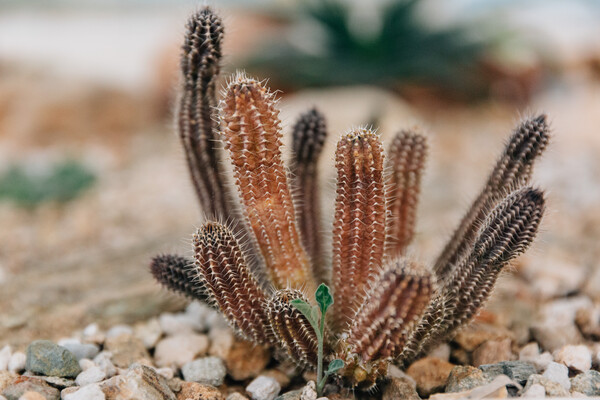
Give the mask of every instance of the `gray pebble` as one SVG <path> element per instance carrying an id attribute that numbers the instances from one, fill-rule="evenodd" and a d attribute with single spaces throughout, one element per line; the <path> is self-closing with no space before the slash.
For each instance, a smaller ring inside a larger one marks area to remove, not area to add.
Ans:
<path id="1" fill-rule="evenodd" d="M 281 389 L 281 387 L 277 381 L 273 378 L 265 376 L 260 376 L 251 381 L 250 384 L 246 387 L 246 391 L 251 395 L 252 400 L 274 400 L 277 396 Z"/>
<path id="2" fill-rule="evenodd" d="M 522 361 L 504 361 L 499 363 L 482 365 L 479 368 L 490 381 L 495 377 L 499 375 L 505 375 L 517 382 L 521 385 L 525 384 L 529 376 L 537 372 L 535 366 L 530 363 Z"/>
<path id="3" fill-rule="evenodd" d="M 573 391 L 577 391 L 589 396 L 600 396 L 600 373 L 594 370 L 590 370 L 571 378 L 571 387 Z"/>
<path id="4" fill-rule="evenodd" d="M 38 340 L 31 343 L 27 348 L 26 361 L 26 369 L 36 374 L 70 378 L 75 378 L 81 371 L 81 369 L 75 355 L 65 348 L 47 340 Z"/>
<path id="5" fill-rule="evenodd" d="M 223 383 L 226 373 L 226 369 L 224 363 L 220 358 L 209 356 L 189 362 L 182 367 L 182 372 L 184 380 L 197 382 L 214 386 L 218 386 Z"/>

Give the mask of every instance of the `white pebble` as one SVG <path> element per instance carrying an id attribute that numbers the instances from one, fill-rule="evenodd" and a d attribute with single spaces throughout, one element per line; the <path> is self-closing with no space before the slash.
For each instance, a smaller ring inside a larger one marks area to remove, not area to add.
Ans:
<path id="1" fill-rule="evenodd" d="M 75 382 L 80 386 L 85 386 L 94 383 L 100 382 L 106 378 L 106 374 L 99 366 L 95 366 L 89 368 L 82 372 L 76 377 Z"/>
<path id="2" fill-rule="evenodd" d="M 88 343 L 82 343 L 77 339 L 71 338 L 66 339 L 62 339 L 58 341 L 58 344 L 68 349 L 79 360 L 86 358 L 88 359 L 92 359 L 98 354 L 100 350 L 98 346 L 94 344 Z"/>
<path id="3" fill-rule="evenodd" d="M 133 334 L 133 330 L 130 326 L 126 325 L 116 325 L 109 330 L 106 335 L 106 338 L 111 338 L 126 334 L 130 335 Z"/>
<path id="4" fill-rule="evenodd" d="M 162 368 L 157 368 L 156 371 L 158 374 L 162 376 L 168 380 L 173 378 L 174 376 L 174 371 L 172 368 L 168 367 L 164 367 Z"/>
<path id="5" fill-rule="evenodd" d="M 92 323 L 85 327 L 82 333 L 82 337 L 84 342 L 88 342 L 92 343 L 101 344 L 105 341 L 105 335 L 100 329 L 97 323 Z"/>
<path id="6" fill-rule="evenodd" d="M 159 322 L 162 330 L 166 335 L 170 336 L 185 333 L 190 333 L 196 330 L 201 331 L 204 329 L 203 323 L 200 321 L 196 321 L 192 316 L 182 313 L 177 314 L 167 313 L 162 313 L 159 318 Z"/>
<path id="7" fill-rule="evenodd" d="M 227 371 L 223 362 L 220 358 L 210 356 L 195 360 L 184 365 L 181 370 L 184 380 L 197 382 L 214 386 L 220 386 L 223 382 Z"/>
<path id="8" fill-rule="evenodd" d="M 529 387 L 529 389 L 521 396 L 523 397 L 538 398 L 545 398 L 546 391 L 544 387 L 545 386 L 543 386 L 539 384 L 534 384 Z"/>
<path id="9" fill-rule="evenodd" d="M 144 344 L 144 346 L 148 349 L 154 348 L 160 339 L 162 335 L 162 330 L 159 322 L 157 318 L 153 318 L 148 321 L 144 323 L 139 324 L 134 327 L 134 336 L 141 340 Z"/>
<path id="10" fill-rule="evenodd" d="M 8 365 L 11 357 L 12 351 L 10 345 L 5 345 L 0 352 L 0 371 L 5 371 L 8 369 Z"/>
<path id="11" fill-rule="evenodd" d="M 274 378 L 260 375 L 256 378 L 246 387 L 246 391 L 250 394 L 253 400 L 273 400 L 279 393 L 281 389 L 280 385 Z"/>
<path id="12" fill-rule="evenodd" d="M 300 400 L 315 400 L 317 399 L 317 395 L 316 386 L 314 381 L 309 381 L 302 389 L 301 393 Z"/>
<path id="13" fill-rule="evenodd" d="M 227 358 L 230 350 L 235 340 L 230 328 L 226 328 L 224 329 L 211 329 L 209 334 L 210 340 L 210 345 L 209 354 L 223 359 Z"/>
<path id="14" fill-rule="evenodd" d="M 17 352 L 13 353 L 9 361 L 8 366 L 8 371 L 16 373 L 25 370 L 26 364 L 26 354 L 22 352 Z"/>
<path id="15" fill-rule="evenodd" d="M 547 367 L 549 363 L 553 362 L 553 357 L 549 352 L 545 352 L 540 355 L 539 345 L 534 342 L 528 344 L 522 348 L 519 352 L 519 360 L 527 362 L 534 364 L 538 372 L 544 371 Z"/>
<path id="16" fill-rule="evenodd" d="M 571 369 L 584 372 L 591 368 L 592 358 L 591 352 L 586 345 L 567 345 L 558 350 L 555 354 L 555 358 L 557 362 L 561 362 Z"/>
<path id="17" fill-rule="evenodd" d="M 173 366 L 179 368 L 198 357 L 206 354 L 209 344 L 208 339 L 206 335 L 191 333 L 186 333 L 168 337 L 160 341 L 156 346 L 154 357 L 155 357 L 155 362 L 158 367 L 162 367 Z"/>
<path id="18" fill-rule="evenodd" d="M 96 366 L 96 365 L 92 360 L 83 358 L 85 359 L 83 359 L 79 360 L 79 364 L 83 372 L 84 371 L 88 369 L 88 368 Z"/>
<path id="19" fill-rule="evenodd" d="M 105 395 L 100 388 L 98 384 L 91 384 L 81 388 L 74 392 L 66 394 L 62 397 L 65 400 L 105 400 Z"/>
<path id="20" fill-rule="evenodd" d="M 559 384 L 567 390 L 569 390 L 571 386 L 571 383 L 569 379 L 569 372 L 568 368 L 564 365 L 556 362 L 551 362 L 547 367 L 545 371 L 542 376 L 550 380 Z"/>
<path id="21" fill-rule="evenodd" d="M 108 351 L 103 351 L 94 358 L 93 362 L 102 369 L 105 373 L 107 378 L 114 376 L 117 372 L 116 368 L 113 364 L 111 360 L 112 356 L 112 353 Z"/>

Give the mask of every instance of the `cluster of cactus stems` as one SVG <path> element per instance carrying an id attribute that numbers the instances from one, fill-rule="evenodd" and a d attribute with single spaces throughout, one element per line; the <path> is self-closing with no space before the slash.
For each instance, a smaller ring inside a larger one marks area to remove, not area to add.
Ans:
<path id="1" fill-rule="evenodd" d="M 399 132 L 386 153 L 378 134 L 364 126 L 341 135 L 334 154 L 337 179 L 331 261 L 327 263 L 319 205 L 318 164 L 327 134 L 324 116 L 315 108 L 301 115 L 293 129 L 293 154 L 289 170 L 283 163 L 281 124 L 274 94 L 262 83 L 238 72 L 230 79 L 218 103 L 215 87 L 219 72 L 223 28 L 220 18 L 208 7 L 190 17 L 181 62 L 183 79 L 177 117 L 178 129 L 201 208 L 210 217 L 193 236 L 194 261 L 175 255 L 155 256 L 150 269 L 159 282 L 175 292 L 213 304 L 242 338 L 271 346 L 303 368 L 318 369 L 320 338 L 326 362 L 341 358 L 334 372 L 340 382 L 361 389 L 370 389 L 385 376 L 390 362 L 404 367 L 453 334 L 473 318 L 489 296 L 502 269 L 531 245 L 544 212 L 544 193 L 529 184 L 534 162 L 547 146 L 549 129 L 544 114 L 523 121 L 514 131 L 485 186 L 431 268 L 406 257 L 406 250 L 413 239 L 421 178 L 427 155 L 426 137 L 412 130 Z M 320 337 L 312 322 L 296 305 L 301 303 L 316 304 L 312 294 L 320 283 L 332 285 L 333 309 Z M 221 168 L 226 152 L 233 168 L 234 184 L 229 183 Z M 228 192 L 235 185 L 238 194 Z"/>

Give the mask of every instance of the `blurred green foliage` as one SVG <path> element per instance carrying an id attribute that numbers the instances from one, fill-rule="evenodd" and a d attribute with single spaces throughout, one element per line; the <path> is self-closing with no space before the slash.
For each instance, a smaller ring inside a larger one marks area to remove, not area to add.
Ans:
<path id="1" fill-rule="evenodd" d="M 8 200 L 24 207 L 34 207 L 45 202 L 66 202 L 76 197 L 95 182 L 96 176 L 82 164 L 76 161 L 69 160 L 54 164 L 45 174 L 33 174 L 20 165 L 13 165 L 0 176 L 0 200 Z"/>
<path id="2" fill-rule="evenodd" d="M 294 88 L 357 84 L 372 84 L 394 89 L 400 83 L 435 86 L 470 93 L 480 91 L 482 83 L 478 78 L 478 64 L 488 43 L 482 39 L 475 41 L 469 38 L 467 28 L 461 27 L 434 30 L 426 26 L 417 15 L 419 0 L 395 0 L 382 6 L 378 12 L 380 19 L 380 29 L 370 35 L 361 34 L 360 30 L 353 29 L 352 7 L 342 0 L 313 0 L 300 2 L 297 22 L 308 21 L 316 23 L 323 36 L 317 52 L 305 50 L 288 36 L 284 35 L 267 45 L 257 54 L 247 61 L 247 68 L 269 77 L 275 85 Z M 306 41 L 314 41 L 314 37 L 302 37 Z"/>

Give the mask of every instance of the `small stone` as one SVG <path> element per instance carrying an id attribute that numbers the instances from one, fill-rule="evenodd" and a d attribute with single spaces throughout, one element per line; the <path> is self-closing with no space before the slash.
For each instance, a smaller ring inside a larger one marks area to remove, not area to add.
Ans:
<path id="1" fill-rule="evenodd" d="M 58 377 L 48 376 L 30 376 L 33 378 L 39 379 L 44 381 L 52 386 L 57 388 L 59 389 L 63 389 L 63 388 L 75 386 L 75 382 L 73 379 L 69 379 Z"/>
<path id="2" fill-rule="evenodd" d="M 224 400 L 225 398 L 219 390 L 213 386 L 208 385 L 204 385 L 196 382 L 182 382 L 181 390 L 177 395 L 177 400 Z"/>
<path id="3" fill-rule="evenodd" d="M 165 367 L 163 368 L 158 368 L 157 367 L 156 372 L 168 380 L 173 379 L 175 373 L 173 369 L 169 367 Z"/>
<path id="4" fill-rule="evenodd" d="M 21 372 L 25 370 L 26 366 L 26 354 L 22 352 L 16 352 L 12 354 L 8 364 L 8 370 L 11 372 Z"/>
<path id="5" fill-rule="evenodd" d="M 13 373 L 12 373 L 5 371 L 0 371 L 0 393 L 8 386 L 13 383 L 13 382 L 18 376 Z"/>
<path id="6" fill-rule="evenodd" d="M 233 344 L 228 353 L 225 362 L 229 375 L 235 380 L 240 381 L 258 376 L 264 369 L 270 360 L 271 356 L 270 350 L 266 347 L 242 340 L 236 340 Z"/>
<path id="7" fill-rule="evenodd" d="M 446 392 L 463 392 L 488 383 L 492 379 L 490 379 L 484 375 L 481 369 L 470 366 L 455 366 L 451 371 L 448 378 L 446 386 Z"/>
<path id="8" fill-rule="evenodd" d="M 413 400 L 420 400 L 415 387 L 412 382 L 407 379 L 403 378 L 391 378 L 386 385 L 383 391 L 383 395 L 382 400 L 394 400 L 398 399 Z"/>
<path id="9" fill-rule="evenodd" d="M 528 378 L 527 383 L 524 388 L 522 392 L 527 392 L 532 385 L 538 384 L 544 387 L 546 395 L 554 397 L 569 397 L 569 392 L 562 386 L 558 383 L 552 381 L 538 374 L 533 374 Z"/>
<path id="10" fill-rule="evenodd" d="M 26 369 L 36 374 L 50 376 L 54 376 L 70 378 L 74 378 L 82 371 L 75 356 L 65 348 L 47 340 L 38 340 L 31 343 L 27 348 L 26 361 Z"/>
<path id="11" fill-rule="evenodd" d="M 473 351 L 483 343 L 490 340 L 495 340 L 512 339 L 513 335 L 509 330 L 489 324 L 476 323 L 471 325 L 470 325 L 460 331 L 456 336 L 454 340 L 457 343 L 466 351 Z"/>
<path id="12" fill-rule="evenodd" d="M 565 365 L 554 362 L 551 362 L 547 367 L 545 371 L 542 376 L 554 382 L 558 383 L 567 390 L 569 390 L 571 386 L 571 382 L 569 380 L 569 369 Z"/>
<path id="13" fill-rule="evenodd" d="M 9 345 L 5 345 L 0 352 L 0 371 L 4 371 L 8 370 L 8 366 L 12 353 L 11 347 Z"/>
<path id="14" fill-rule="evenodd" d="M 553 361 L 553 357 L 549 352 L 545 352 L 540 355 L 539 345 L 535 342 L 533 342 L 528 344 L 521 349 L 519 353 L 519 361 L 522 361 L 532 363 L 536 368 L 538 372 L 544 371 L 547 367 L 549 363 Z"/>
<path id="15" fill-rule="evenodd" d="M 494 364 L 503 361 L 511 360 L 513 356 L 511 349 L 511 339 L 507 338 L 500 340 L 490 340 L 485 342 L 475 349 L 472 356 L 473 358 L 473 365 L 477 367 L 486 364 Z"/>
<path id="16" fill-rule="evenodd" d="M 104 370 L 97 366 L 93 366 L 80 373 L 77 377 L 75 381 L 79 386 L 85 386 L 90 384 L 99 382 L 105 379 L 106 377 Z"/>
<path id="17" fill-rule="evenodd" d="M 122 334 L 117 336 L 108 335 L 105 344 L 105 350 L 109 351 L 112 355 L 111 360 L 115 366 L 124 369 L 135 363 L 150 364 L 150 356 L 144 345 L 141 341 L 130 334 Z"/>
<path id="18" fill-rule="evenodd" d="M 529 376 L 537 372 L 535 367 L 529 363 L 521 361 L 504 361 L 499 363 L 493 364 L 483 365 L 479 367 L 488 379 L 501 375 L 505 375 L 507 376 L 521 385 L 525 384 Z"/>
<path id="19" fill-rule="evenodd" d="M 133 334 L 133 330 L 130 326 L 126 325 L 116 325 L 111 328 L 106 334 L 106 340 L 113 338 L 115 338 L 122 335 L 131 335 Z"/>
<path id="20" fill-rule="evenodd" d="M 591 352 L 587 346 L 583 345 L 568 345 L 563 347 L 554 354 L 554 357 L 557 362 L 561 362 L 572 370 L 584 372 L 591 368 L 592 358 Z"/>
<path id="21" fill-rule="evenodd" d="M 406 372 L 409 375 L 416 381 L 418 393 L 423 397 L 426 397 L 433 393 L 440 391 L 445 387 L 448 377 L 454 365 L 445 361 L 435 358 L 423 358 L 410 365 Z"/>
<path id="22" fill-rule="evenodd" d="M 79 364 L 82 370 L 84 371 L 88 369 L 89 368 L 96 366 L 96 365 L 92 360 L 86 359 L 81 359 L 80 361 L 79 359 Z"/>
<path id="23" fill-rule="evenodd" d="M 89 343 L 102 344 L 105 340 L 105 335 L 100 329 L 97 323 L 92 323 L 84 328 L 82 335 L 83 341 Z"/>
<path id="24" fill-rule="evenodd" d="M 85 358 L 92 359 L 98 354 L 100 350 L 98 346 L 94 344 L 87 343 L 83 344 L 77 339 L 71 339 L 64 339 L 58 342 L 58 344 L 66 348 L 70 351 L 76 356 L 77 360 L 80 360 Z"/>
<path id="25" fill-rule="evenodd" d="M 511 385 L 509 386 L 519 385 L 504 375 L 499 375 L 492 381 L 482 386 L 477 387 L 470 390 L 456 393 L 440 393 L 432 395 L 429 399 L 432 400 L 454 400 L 473 399 L 494 398 L 496 399 L 508 397 L 508 392 L 506 386 Z"/>
<path id="26" fill-rule="evenodd" d="M 162 335 L 162 330 L 159 322 L 157 318 L 153 318 L 148 321 L 143 323 L 140 323 L 134 326 L 134 336 L 140 340 L 141 340 L 145 347 L 148 349 L 154 348 L 160 339 Z"/>
<path id="27" fill-rule="evenodd" d="M 275 400 L 300 400 L 300 398 L 302 390 L 293 390 L 276 397 Z"/>
<path id="28" fill-rule="evenodd" d="M 209 356 L 192 361 L 186 364 L 182 368 L 182 372 L 183 376 L 186 381 L 191 381 L 214 386 L 219 386 L 223 383 L 226 373 L 226 369 L 222 360 L 216 357 Z"/>
<path id="29" fill-rule="evenodd" d="M 192 333 L 197 330 L 202 331 L 204 327 L 203 325 L 189 315 L 182 313 L 176 314 L 168 313 L 164 313 L 159 316 L 159 323 L 163 332 L 169 336 L 186 333 Z"/>
<path id="30" fill-rule="evenodd" d="M 19 400 L 46 400 L 44 396 L 36 392 L 30 391 L 25 393 L 19 397 Z"/>
<path id="31" fill-rule="evenodd" d="M 315 400 L 317 399 L 317 395 L 316 386 L 314 381 L 309 381 L 301 390 L 300 400 Z M 280 389 L 276 392 L 278 393 L 281 389 Z"/>
<path id="32" fill-rule="evenodd" d="M 218 357 L 222 359 L 226 359 L 232 346 L 235 341 L 235 339 L 230 329 L 226 328 L 227 329 L 211 329 L 209 336 L 211 344 L 209 351 L 209 355 Z"/>
<path id="33" fill-rule="evenodd" d="M 114 376 L 117 372 L 116 368 L 111 360 L 112 356 L 112 353 L 105 351 L 100 352 L 93 360 L 94 364 L 99 366 L 104 372 L 107 378 Z"/>
<path id="34" fill-rule="evenodd" d="M 229 394 L 226 399 L 227 400 L 247 400 L 249 399 L 245 396 L 237 392 L 236 392 Z"/>
<path id="35" fill-rule="evenodd" d="M 544 398 L 546 393 L 546 389 L 540 384 L 533 384 L 523 393 L 522 397 L 539 398 Z"/>
<path id="36" fill-rule="evenodd" d="M 287 387 L 290 383 L 291 379 L 288 375 L 281 371 L 277 369 L 270 369 L 262 372 L 261 376 L 262 375 L 274 378 L 279 383 L 282 388 L 282 389 Z"/>
<path id="37" fill-rule="evenodd" d="M 21 376 L 16 379 L 12 384 L 8 386 L 2 391 L 2 395 L 6 397 L 9 400 L 18 400 L 21 396 L 27 392 L 36 392 L 43 396 L 44 399 L 49 400 L 59 400 L 60 396 L 59 390 L 49 385 L 45 382 L 39 379 Z"/>
<path id="38" fill-rule="evenodd" d="M 253 400 L 274 400 L 277 396 L 281 389 L 279 383 L 274 379 L 270 377 L 263 376 L 259 376 L 251 381 L 249 385 L 245 389 L 250 395 Z"/>
<path id="39" fill-rule="evenodd" d="M 169 387 L 165 378 L 156 373 L 151 367 L 139 364 L 133 364 L 124 375 L 117 375 L 100 383 L 100 387 L 108 399 L 120 400 L 133 399 L 156 400 L 176 400 L 176 397 Z"/>
<path id="40" fill-rule="evenodd" d="M 184 333 L 165 338 L 158 343 L 156 347 L 154 356 L 156 365 L 160 367 L 169 366 L 179 368 L 198 357 L 206 354 L 209 344 L 207 335 L 192 333 Z"/>
<path id="41" fill-rule="evenodd" d="M 194 323 L 197 331 L 204 331 L 209 325 L 212 330 L 215 325 L 208 323 L 208 319 L 212 317 L 213 314 L 218 314 L 211 307 L 204 303 L 197 301 L 191 301 L 186 308 L 185 313 Z"/>
<path id="42" fill-rule="evenodd" d="M 91 384 L 84 387 L 80 388 L 76 391 L 62 395 L 62 400 L 105 400 L 105 394 L 97 384 Z"/>
<path id="43" fill-rule="evenodd" d="M 540 323 L 532 325 L 531 330 L 533 337 L 541 346 L 541 347 L 550 351 L 554 351 L 566 345 L 573 344 L 578 344 L 583 342 L 583 338 L 579 330 L 574 323 L 569 323 L 553 322 L 551 323 Z"/>
<path id="44" fill-rule="evenodd" d="M 571 378 L 571 390 L 582 393 L 588 396 L 600 396 L 600 373 L 594 370 L 590 370 Z"/>
<path id="45" fill-rule="evenodd" d="M 446 343 L 442 343 L 436 347 L 432 350 L 430 352 L 426 357 L 437 358 L 445 361 L 449 361 L 451 350 L 450 345 Z"/>

